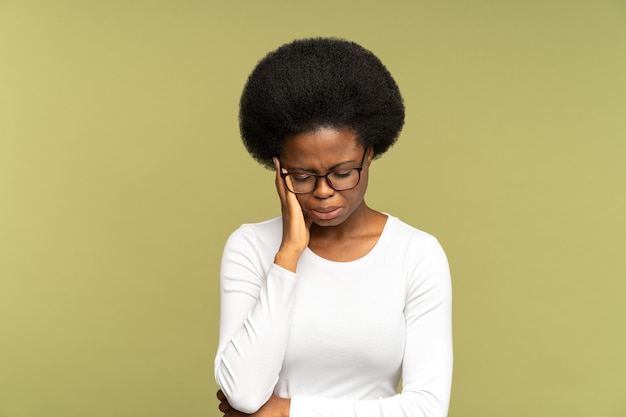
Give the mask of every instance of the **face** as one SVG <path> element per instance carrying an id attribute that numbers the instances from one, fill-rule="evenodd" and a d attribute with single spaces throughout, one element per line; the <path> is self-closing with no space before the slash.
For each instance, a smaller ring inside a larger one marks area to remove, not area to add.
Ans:
<path id="1" fill-rule="evenodd" d="M 288 172 L 306 172 L 322 174 L 332 171 L 357 167 L 363 162 L 359 183 L 353 189 L 338 191 L 333 189 L 324 178 L 318 178 L 315 189 L 311 193 L 296 194 L 305 216 L 313 221 L 317 226 L 335 226 L 343 224 L 356 213 L 365 209 L 364 196 L 367 188 L 369 167 L 372 157 L 372 152 L 368 150 L 363 161 L 363 156 L 365 150 L 358 140 L 355 134 L 348 130 L 339 130 L 331 128 L 322 128 L 315 131 L 302 133 L 287 140 L 283 148 L 283 152 L 280 156 L 281 167 Z"/>

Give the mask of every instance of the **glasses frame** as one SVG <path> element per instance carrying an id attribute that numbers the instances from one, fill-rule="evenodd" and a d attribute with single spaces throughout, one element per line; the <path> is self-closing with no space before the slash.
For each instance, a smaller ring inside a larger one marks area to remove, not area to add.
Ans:
<path id="1" fill-rule="evenodd" d="M 361 172 L 364 167 L 365 157 L 366 157 L 368 148 L 365 148 L 362 159 L 361 164 L 355 167 L 342 168 L 329 171 L 323 174 L 318 174 L 311 172 L 306 171 L 296 172 L 282 172 L 282 162 L 279 160 L 280 175 L 283 179 L 287 190 L 295 194 L 307 194 L 313 192 L 317 187 L 319 178 L 324 178 L 326 182 L 333 190 L 338 191 L 344 191 L 352 189 L 359 185 L 361 176 Z M 294 175 L 295 174 L 308 174 L 313 177 L 315 177 L 315 183 L 312 190 L 307 192 L 297 192 L 291 189 L 287 184 L 285 178 L 290 175 Z M 332 174 L 338 171 L 352 170 L 353 169 L 357 170 L 358 175 L 358 179 L 354 186 L 347 188 L 336 188 L 328 178 L 328 175 Z"/>

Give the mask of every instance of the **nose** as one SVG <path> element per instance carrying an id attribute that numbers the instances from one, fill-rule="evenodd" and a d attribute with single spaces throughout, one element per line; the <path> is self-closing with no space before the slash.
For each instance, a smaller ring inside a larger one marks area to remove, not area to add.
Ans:
<path id="1" fill-rule="evenodd" d="M 318 198 L 326 198 L 330 197 L 334 195 L 335 191 L 328 182 L 327 177 L 316 177 L 316 183 L 315 187 L 313 191 L 314 196 Z"/>

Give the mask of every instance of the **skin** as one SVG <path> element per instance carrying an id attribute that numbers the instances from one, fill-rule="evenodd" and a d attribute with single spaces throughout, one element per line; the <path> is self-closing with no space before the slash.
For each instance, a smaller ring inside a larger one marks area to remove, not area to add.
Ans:
<path id="1" fill-rule="evenodd" d="M 364 199 L 368 183 L 369 169 L 373 156 L 372 148 L 367 150 L 359 183 L 354 189 L 339 191 L 332 189 L 324 179 L 318 179 L 316 187 L 311 193 L 295 194 L 287 190 L 286 185 L 279 172 L 280 165 L 285 172 L 304 171 L 320 174 L 339 168 L 351 168 L 360 165 L 364 149 L 353 132 L 346 129 L 321 128 L 294 136 L 285 142 L 280 159 L 274 158 L 276 173 L 275 183 L 281 206 L 283 225 L 282 242 L 273 262 L 281 267 L 296 273 L 298 260 L 307 247 L 321 257 L 338 262 L 347 262 L 363 257 L 374 247 L 384 228 L 387 216 L 368 207 Z M 290 399 L 273 396 L 254 414 L 244 414 L 232 408 L 222 392 L 218 391 L 217 396 L 220 402 L 219 409 L 227 417 L 289 417 Z"/>

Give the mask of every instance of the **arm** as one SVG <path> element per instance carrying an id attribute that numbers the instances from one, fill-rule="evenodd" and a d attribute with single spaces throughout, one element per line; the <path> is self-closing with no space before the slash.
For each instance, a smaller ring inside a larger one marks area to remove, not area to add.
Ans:
<path id="1" fill-rule="evenodd" d="M 282 209 L 282 239 L 271 266 L 264 267 L 269 254 L 260 252 L 261 243 L 257 237 L 242 228 L 229 238 L 224 251 L 220 276 L 221 294 L 220 335 L 215 365 L 216 380 L 232 408 L 249 413 L 257 412 L 270 398 L 281 368 L 287 343 L 294 293 L 297 281 L 295 271 L 298 259 L 308 244 L 310 222 L 305 220 L 295 195 L 286 191 L 284 182 L 278 171 L 278 163 L 276 159 L 276 186 Z"/>
<path id="2" fill-rule="evenodd" d="M 296 275 L 274 264 L 265 273 L 257 258 L 258 243 L 248 230 L 239 230 L 228 241 L 225 247 L 221 270 L 220 317 L 220 335 L 215 365 L 215 373 L 216 381 L 234 408 L 249 413 L 255 412 L 269 399 L 281 368 L 286 347 L 291 315 L 293 295 L 296 287 Z"/>

